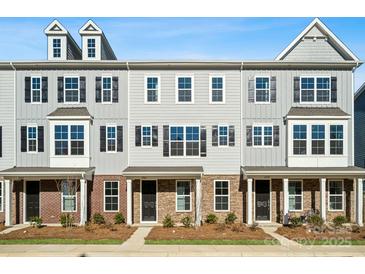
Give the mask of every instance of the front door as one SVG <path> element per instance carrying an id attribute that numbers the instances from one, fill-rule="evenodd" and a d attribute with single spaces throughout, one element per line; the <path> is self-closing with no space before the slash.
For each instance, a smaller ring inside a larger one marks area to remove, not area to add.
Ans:
<path id="1" fill-rule="evenodd" d="M 142 192 L 142 200 L 141 202 L 142 210 L 141 214 L 142 218 L 142 222 L 156 222 L 156 181 L 152 180 L 145 180 L 147 181 L 142 181 L 141 194 Z"/>
<path id="2" fill-rule="evenodd" d="M 256 203 L 255 208 L 255 215 L 256 221 L 270 221 L 270 181 L 266 180 L 256 180 L 255 187 L 256 198 L 255 199 Z"/>
<path id="3" fill-rule="evenodd" d="M 40 182 L 38 181 L 27 181 L 26 184 L 26 221 L 30 221 L 32 217 L 39 216 L 39 200 L 40 186 Z"/>

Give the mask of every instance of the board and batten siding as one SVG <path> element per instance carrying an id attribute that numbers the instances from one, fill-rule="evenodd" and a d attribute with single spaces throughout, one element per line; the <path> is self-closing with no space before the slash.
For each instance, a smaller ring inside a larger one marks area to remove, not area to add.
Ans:
<path id="1" fill-rule="evenodd" d="M 15 159 L 14 144 L 15 140 L 14 135 L 14 121 L 15 117 L 14 102 L 15 98 L 14 89 L 14 71 L 10 70 L 0 71 L 0 125 L 2 128 L 2 157 L 0 157 L 0 170 L 1 170 L 13 167 L 15 164 Z"/>
<path id="2" fill-rule="evenodd" d="M 365 168 L 365 94 L 363 93 L 357 97 L 354 104 L 354 109 L 355 137 L 355 164 L 356 166 Z"/>
<path id="3" fill-rule="evenodd" d="M 130 71 L 130 128 L 129 132 L 130 150 L 130 166 L 203 166 L 205 174 L 240 174 L 240 152 L 239 145 L 241 141 L 240 128 L 240 71 L 214 71 L 200 70 L 190 71 L 163 70 L 159 71 Z M 197 125 L 206 126 L 207 132 L 207 157 L 163 157 L 163 125 Z M 194 77 L 194 104 L 176 104 L 176 75 L 190 75 Z M 135 146 L 135 125 L 153 125 L 158 126 L 158 147 L 144 148 Z M 212 125 L 235 125 L 235 146 L 231 147 L 212 147 Z M 209 79 L 210 75 L 225 75 L 225 80 L 226 104 L 209 104 Z M 144 104 L 144 95 L 145 89 L 144 84 L 146 75 L 160 76 L 161 84 L 160 92 L 161 97 L 160 104 Z"/>
<path id="4" fill-rule="evenodd" d="M 287 158 L 287 129 L 284 123 L 284 118 L 292 107 L 339 107 L 348 114 L 353 115 L 352 106 L 352 72 L 348 70 L 333 70 L 329 71 L 319 70 L 244 70 L 242 73 L 242 85 L 243 90 L 242 97 L 242 127 L 243 133 L 241 162 L 243 166 L 285 166 Z M 322 76 L 337 77 L 337 103 L 332 103 L 322 104 L 314 103 L 310 104 L 294 103 L 293 94 L 293 79 L 297 76 L 307 76 Z M 266 148 L 248 147 L 246 144 L 246 126 L 250 126 L 255 123 L 262 124 L 266 123 L 280 126 L 280 146 Z M 276 76 L 276 103 L 262 104 L 248 103 L 248 83 L 249 79 L 256 76 Z M 348 143 L 348 163 L 352 166 L 352 141 L 353 131 L 351 118 L 348 123 L 348 136 L 350 136 Z"/>
<path id="5" fill-rule="evenodd" d="M 127 166 L 128 150 L 126 130 L 127 130 L 128 112 L 128 79 L 126 71 L 86 70 L 52 70 L 50 71 L 44 70 L 38 71 L 17 71 L 17 102 L 16 137 L 20 142 L 20 127 L 29 124 L 36 124 L 39 126 L 44 126 L 45 143 L 45 152 L 33 153 L 20 152 L 20 143 L 17 141 L 17 166 L 49 166 L 49 125 L 47 115 L 60 107 L 87 107 L 89 112 L 94 118 L 90 126 L 90 166 L 96 167 L 95 175 L 121 174 L 123 169 Z M 57 78 L 63 76 L 86 76 L 86 103 L 72 104 L 58 103 L 57 96 Z M 100 125 L 106 125 L 109 124 L 122 125 L 124 134 L 123 145 L 123 152 L 111 153 L 100 152 L 99 147 L 100 133 Z M 95 102 L 95 78 L 102 76 L 119 76 L 119 96 L 118 103 L 104 104 Z M 28 76 L 35 76 L 48 77 L 48 102 L 40 104 L 25 103 L 24 98 L 24 79 Z"/>

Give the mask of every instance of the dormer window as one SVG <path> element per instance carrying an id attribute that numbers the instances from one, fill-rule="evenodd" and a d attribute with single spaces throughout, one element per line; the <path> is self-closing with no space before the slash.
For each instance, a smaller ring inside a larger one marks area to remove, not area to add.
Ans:
<path id="1" fill-rule="evenodd" d="M 60 58 L 61 56 L 61 39 L 57 38 L 54 38 L 53 41 L 53 57 L 56 58 Z"/>
<path id="2" fill-rule="evenodd" d="M 94 58 L 96 57 L 96 53 L 95 40 L 94 38 L 91 38 L 87 39 L 87 46 L 88 54 L 88 58 Z"/>

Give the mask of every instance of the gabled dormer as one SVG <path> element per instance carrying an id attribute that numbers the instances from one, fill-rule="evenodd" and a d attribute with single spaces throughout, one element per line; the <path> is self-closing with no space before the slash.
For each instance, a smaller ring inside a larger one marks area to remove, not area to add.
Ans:
<path id="1" fill-rule="evenodd" d="M 115 60 L 117 59 L 110 45 L 103 32 L 92 20 L 88 20 L 81 28 L 79 32 L 82 38 L 82 60 Z"/>
<path id="2" fill-rule="evenodd" d="M 58 20 L 54 20 L 53 22 L 48 25 L 44 32 L 47 36 L 48 60 L 56 61 L 57 60 L 61 61 L 70 60 L 81 60 L 81 50 L 80 48 L 67 30 Z"/>

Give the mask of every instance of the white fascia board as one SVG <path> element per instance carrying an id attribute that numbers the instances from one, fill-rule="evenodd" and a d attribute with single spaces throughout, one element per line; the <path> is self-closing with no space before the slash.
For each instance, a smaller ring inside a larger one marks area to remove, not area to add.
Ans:
<path id="1" fill-rule="evenodd" d="M 68 33 L 67 29 L 57 20 L 55 19 L 48 25 L 44 31 L 44 33 L 48 35 L 49 34 L 60 34 L 67 35 Z M 56 24 L 61 30 L 59 31 L 53 31 L 52 29 Z"/>

